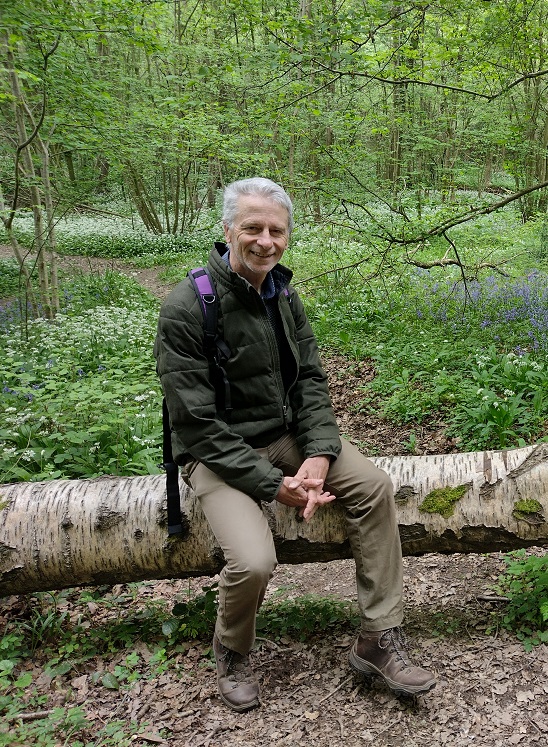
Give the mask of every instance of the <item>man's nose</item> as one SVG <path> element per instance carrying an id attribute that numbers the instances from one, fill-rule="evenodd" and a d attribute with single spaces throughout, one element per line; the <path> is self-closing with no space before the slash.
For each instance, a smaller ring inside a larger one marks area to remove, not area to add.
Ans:
<path id="1" fill-rule="evenodd" d="M 272 237 L 268 228 L 264 228 L 260 235 L 257 237 L 257 241 L 260 245 L 265 247 L 269 247 L 273 245 L 273 241 Z"/>

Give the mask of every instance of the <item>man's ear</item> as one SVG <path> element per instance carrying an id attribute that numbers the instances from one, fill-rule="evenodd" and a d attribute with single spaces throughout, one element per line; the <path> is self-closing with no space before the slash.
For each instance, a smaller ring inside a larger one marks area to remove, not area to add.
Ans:
<path id="1" fill-rule="evenodd" d="M 230 243 L 230 230 L 227 224 L 225 223 L 223 223 L 223 228 L 224 232 L 225 240 L 227 244 Z"/>

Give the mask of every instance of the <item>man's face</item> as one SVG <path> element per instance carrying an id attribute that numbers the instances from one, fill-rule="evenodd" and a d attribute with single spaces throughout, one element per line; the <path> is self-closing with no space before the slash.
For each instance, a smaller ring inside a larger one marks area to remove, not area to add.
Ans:
<path id="1" fill-rule="evenodd" d="M 229 228 L 225 225 L 224 230 L 226 242 L 230 245 L 230 261 L 232 269 L 246 279 L 259 291 L 262 283 L 268 273 L 279 261 L 288 245 L 289 235 L 288 223 L 289 217 L 287 210 L 280 204 L 268 198 L 256 195 L 246 195 L 239 198 L 238 207 L 233 226 Z"/>

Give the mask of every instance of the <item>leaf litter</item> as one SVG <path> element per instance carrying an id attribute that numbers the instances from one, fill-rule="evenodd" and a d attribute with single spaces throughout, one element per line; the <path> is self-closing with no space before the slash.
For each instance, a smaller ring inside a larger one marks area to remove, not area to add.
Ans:
<path id="1" fill-rule="evenodd" d="M 131 743 L 137 745 L 163 744 L 173 747 L 207 747 L 304 745 L 318 747 L 376 745 L 382 747 L 436 747 L 440 745 L 496 747 L 545 744 L 548 733 L 548 647 L 542 644 L 529 652 L 508 632 L 496 629 L 494 614 L 501 602 L 478 601 L 505 568 L 501 554 L 471 555 L 405 557 L 406 625 L 412 660 L 436 672 L 439 684 L 431 693 L 409 700 L 398 699 L 378 680 L 368 687 L 347 667 L 347 656 L 357 631 L 345 627 L 311 636 L 306 642 L 285 637 L 282 641 L 258 640 L 252 658 L 263 689 L 260 708 L 240 715 L 227 709 L 218 698 L 210 641 L 193 641 L 168 654 L 169 665 L 159 671 L 146 669 L 155 649 L 154 641 L 138 640 L 128 649 L 95 657 L 54 678 L 45 675 L 46 660 L 39 647 L 28 666 L 33 671 L 36 690 L 47 697 L 47 707 L 80 705 L 98 728 L 117 720 L 139 723 L 144 730 Z M 282 565 L 276 570 L 268 596 L 296 597 L 305 593 L 328 595 L 344 600 L 354 599 L 354 571 L 352 561 L 341 560 L 323 564 Z M 209 577 L 190 580 L 147 582 L 132 588 L 132 602 L 123 609 L 129 615 L 160 599 L 174 602 L 212 582 Z M 105 687 L 104 675 L 113 672 L 133 650 L 139 652 L 143 670 L 135 682 L 121 682 L 118 689 Z M 0 601 L 0 622 L 20 613 L 19 598 L 10 597 Z M 79 591 L 73 590 L 63 603 L 76 614 Z M 108 611 L 96 611 L 97 625 Z M 121 595 L 127 590 L 122 586 L 111 591 Z"/>

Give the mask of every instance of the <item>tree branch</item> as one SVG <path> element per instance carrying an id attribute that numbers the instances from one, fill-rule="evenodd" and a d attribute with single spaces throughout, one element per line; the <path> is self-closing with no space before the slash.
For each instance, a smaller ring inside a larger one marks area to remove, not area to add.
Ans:
<path id="1" fill-rule="evenodd" d="M 495 94 L 491 95 L 488 99 L 490 102 L 495 100 L 509 91 L 513 88 L 526 80 L 534 79 L 542 76 L 548 75 L 548 69 L 544 69 L 546 70 L 541 70 L 534 73 L 525 74 L 508 85 Z"/>
<path id="2" fill-rule="evenodd" d="M 412 239 L 394 239 L 395 243 L 404 244 L 415 243 L 418 241 L 435 236 L 443 235 L 448 229 L 467 222 L 481 215 L 487 215 L 492 213 L 519 199 L 524 196 L 538 190 L 548 188 L 548 180 L 541 183 L 523 189 L 494 204 L 481 208 L 477 208 L 455 217 L 448 219 L 441 224 L 431 229 L 419 237 Z"/>
<path id="3" fill-rule="evenodd" d="M 541 70 L 531 73 L 525 73 L 504 87 L 494 94 L 488 94 L 470 89 L 443 83 L 415 78 L 387 78 L 377 74 L 354 70 L 343 70 L 326 64 L 315 58 L 311 58 L 309 62 L 314 64 L 319 68 L 334 75 L 339 79 L 343 77 L 362 78 L 393 86 L 402 85 L 417 85 L 460 93 L 484 99 L 488 102 L 492 102 L 525 81 L 541 77 L 548 76 L 548 69 Z M 269 28 L 265 29 L 279 42 L 298 54 L 302 54 L 302 50 L 281 37 Z M 357 51 L 365 44 L 372 41 L 375 32 L 371 32 L 366 41 L 359 43 L 355 42 Z M 390 19 L 387 24 L 394 20 Z"/>

